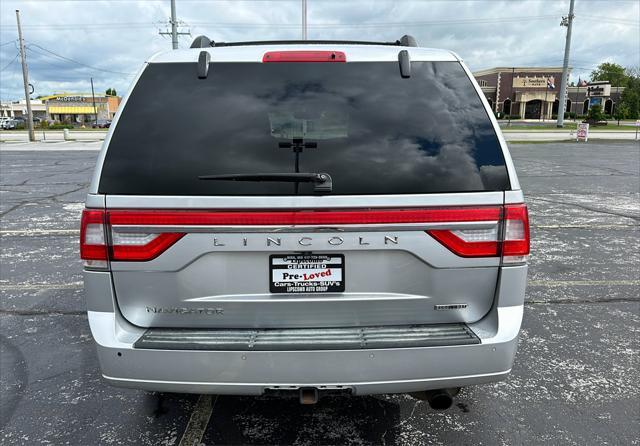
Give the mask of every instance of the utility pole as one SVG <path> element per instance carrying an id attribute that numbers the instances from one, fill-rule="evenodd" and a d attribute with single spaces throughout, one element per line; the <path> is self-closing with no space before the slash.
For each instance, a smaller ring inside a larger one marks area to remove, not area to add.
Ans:
<path id="1" fill-rule="evenodd" d="M 33 117 L 30 98 L 28 70 L 26 60 L 24 41 L 22 35 L 20 20 L 19 10 L 16 10 L 16 15 L 19 38 L 19 43 L 22 67 L 24 87 L 27 110 L 27 124 L 29 141 L 34 142 L 35 140 L 35 135 L 33 121 Z"/>
<path id="2" fill-rule="evenodd" d="M 566 96 L 568 80 L 568 69 L 570 54 L 571 37 L 572 31 L 572 26 L 574 15 L 574 6 L 575 0 L 570 0 L 570 8 L 568 17 L 563 17 L 560 26 L 567 26 L 564 57 L 563 66 L 563 72 L 562 76 L 557 121 L 557 127 L 561 129 L 564 125 L 564 115 L 566 104 Z"/>
<path id="3" fill-rule="evenodd" d="M 176 5 L 175 0 L 171 0 L 171 17 L 170 21 L 171 27 L 171 31 L 159 31 L 159 35 L 170 35 L 172 40 L 172 49 L 178 49 L 178 36 L 183 35 L 191 35 L 191 32 L 182 32 L 178 31 L 178 21 L 176 17 Z"/>
<path id="4" fill-rule="evenodd" d="M 307 2 L 306 0 L 302 0 L 302 40 L 307 40 Z"/>
<path id="5" fill-rule="evenodd" d="M 513 101 L 512 102 L 510 98 L 510 104 L 508 122 L 508 127 L 512 126 L 511 125 L 511 116 L 513 113 L 513 106 L 515 101 Z M 512 67 L 511 74 L 512 72 L 511 81 L 511 88 L 513 91 L 514 81 L 514 77 L 515 67 Z M 515 100 L 515 95 L 512 94 Z"/>
<path id="6" fill-rule="evenodd" d="M 95 99 L 94 86 L 92 77 L 90 78 L 91 82 L 91 85 L 92 97 L 94 113 L 95 121 L 95 125 L 97 129 L 98 126 L 98 116 Z"/>

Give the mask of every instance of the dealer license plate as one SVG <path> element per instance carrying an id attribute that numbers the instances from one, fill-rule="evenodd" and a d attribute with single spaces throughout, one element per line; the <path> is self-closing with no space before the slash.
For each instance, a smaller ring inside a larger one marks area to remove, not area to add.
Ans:
<path id="1" fill-rule="evenodd" d="M 345 288 L 344 265 L 344 255 L 340 254 L 323 255 L 319 254 L 292 254 L 288 255 L 270 255 L 270 293 L 311 293 L 344 292 Z"/>

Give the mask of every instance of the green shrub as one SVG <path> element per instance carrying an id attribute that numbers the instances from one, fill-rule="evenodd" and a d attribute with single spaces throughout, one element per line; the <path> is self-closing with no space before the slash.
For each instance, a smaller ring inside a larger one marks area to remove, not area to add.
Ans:
<path id="1" fill-rule="evenodd" d="M 589 111 L 587 117 L 587 119 L 595 121 L 600 121 L 604 120 L 605 116 L 602 111 L 602 107 L 600 105 L 596 104 L 589 109 Z"/>
<path id="2" fill-rule="evenodd" d="M 73 129 L 74 127 L 73 125 L 69 124 L 60 123 L 56 123 L 49 126 L 48 125 L 48 129 L 55 130 L 69 129 Z"/>

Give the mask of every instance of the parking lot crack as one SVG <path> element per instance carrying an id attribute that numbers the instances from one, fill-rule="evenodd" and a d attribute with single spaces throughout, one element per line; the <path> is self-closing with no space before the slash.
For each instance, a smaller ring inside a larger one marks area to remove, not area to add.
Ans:
<path id="1" fill-rule="evenodd" d="M 594 212 L 626 218 L 632 219 L 640 222 L 640 216 L 637 216 L 620 212 L 605 210 L 591 206 L 581 204 L 573 202 L 558 200 L 553 200 L 537 196 L 529 199 L 536 201 L 535 200 L 557 204 L 562 204 L 579 208 L 587 210 Z"/>
<path id="2" fill-rule="evenodd" d="M 40 310 L 36 309 L 32 310 L 5 309 L 0 309 L 0 315 L 21 316 L 39 316 L 43 315 L 52 316 L 65 316 L 69 315 L 74 316 L 86 316 L 87 314 L 86 310 Z"/>

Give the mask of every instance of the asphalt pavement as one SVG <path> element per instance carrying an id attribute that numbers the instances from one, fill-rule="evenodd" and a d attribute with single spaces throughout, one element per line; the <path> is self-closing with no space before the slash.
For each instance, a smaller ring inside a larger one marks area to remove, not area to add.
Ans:
<path id="1" fill-rule="evenodd" d="M 80 263 L 77 253 L 79 218 L 97 154 L 98 143 L 71 143 L 0 143 L 0 443 L 9 445 L 58 444 L 85 445 L 103 444 L 176 445 L 193 441 L 197 444 L 362 444 L 411 445 L 434 444 L 576 444 L 640 444 L 640 353 L 640 145 L 634 142 L 513 144 L 511 150 L 529 206 L 532 225 L 532 255 L 522 335 L 512 375 L 504 382 L 463 389 L 450 410 L 436 413 L 425 403 L 404 395 L 353 397 L 327 397 L 314 406 L 300 406 L 297 401 L 270 397 L 245 397 L 163 394 L 112 388 L 102 382 L 84 308 Z"/>
<path id="2" fill-rule="evenodd" d="M 513 129 L 508 127 L 501 121 L 503 135 L 506 141 L 560 141 L 576 139 L 576 130 L 564 128 L 558 129 L 551 126 L 546 130 Z M 35 139 L 40 143 L 54 144 L 64 142 L 76 143 L 74 142 L 84 143 L 104 140 L 107 134 L 106 129 L 98 130 L 86 129 L 82 130 L 70 130 L 66 141 L 62 130 L 35 130 Z M 589 140 L 639 140 L 640 136 L 630 125 L 628 130 L 608 129 L 604 127 L 589 131 Z M 28 133 L 24 131 L 0 131 L 0 142 L 15 143 L 28 143 Z"/>

